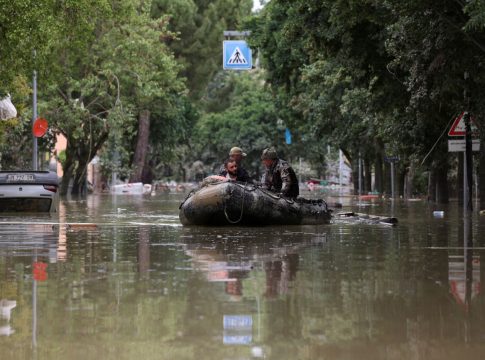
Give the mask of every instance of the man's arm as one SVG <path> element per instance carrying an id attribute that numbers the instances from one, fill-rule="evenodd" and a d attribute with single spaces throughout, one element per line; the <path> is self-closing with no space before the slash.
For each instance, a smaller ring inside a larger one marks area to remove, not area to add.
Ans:
<path id="1" fill-rule="evenodd" d="M 266 170 L 263 174 L 261 178 L 261 184 L 260 184 L 262 188 L 267 189 L 269 190 L 271 186 L 270 181 L 269 183 L 268 171 Z"/>
<path id="2" fill-rule="evenodd" d="M 287 165 L 283 166 L 282 166 L 280 171 L 282 183 L 281 193 L 284 195 L 288 195 L 291 189 L 291 185 L 293 184 L 293 179 L 292 181 L 291 173 L 292 169 Z"/>

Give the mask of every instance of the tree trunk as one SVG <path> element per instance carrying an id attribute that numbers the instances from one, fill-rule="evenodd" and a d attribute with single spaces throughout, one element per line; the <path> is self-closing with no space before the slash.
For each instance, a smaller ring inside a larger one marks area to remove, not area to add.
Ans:
<path id="1" fill-rule="evenodd" d="M 67 195 L 69 188 L 69 184 L 70 180 L 72 177 L 74 168 L 74 164 L 72 160 L 66 157 L 66 160 L 64 166 L 62 179 L 61 181 L 59 195 L 63 196 Z"/>
<path id="2" fill-rule="evenodd" d="M 433 202 L 437 201 L 436 200 L 436 177 L 434 169 L 430 169 L 429 171 L 428 178 L 428 201 Z"/>
<path id="3" fill-rule="evenodd" d="M 75 158 L 75 153 L 70 146 L 70 142 L 68 138 L 65 154 L 66 157 L 63 166 L 63 174 L 60 187 L 60 195 L 65 196 L 68 194 L 70 181 L 74 173 L 76 163 Z"/>
<path id="4" fill-rule="evenodd" d="M 150 110 L 144 110 L 140 112 L 139 119 L 139 123 L 137 141 L 133 162 L 134 168 L 133 174 L 130 177 L 129 181 L 133 183 L 134 182 L 141 182 L 142 180 L 143 169 L 145 164 L 146 157 L 148 146 L 150 123 Z"/>
<path id="5" fill-rule="evenodd" d="M 74 196 L 82 195 L 82 178 L 81 180 L 77 174 L 74 179 L 73 184 L 71 191 L 71 195 L 76 195 Z"/>
<path id="6" fill-rule="evenodd" d="M 98 163 L 94 164 L 93 169 L 93 190 L 94 194 L 98 194 L 102 193 L 103 189 L 102 186 L 103 180 L 102 182 L 101 166 L 98 161 Z"/>
<path id="7" fill-rule="evenodd" d="M 376 191 L 382 194 L 384 190 L 384 183 L 383 164 L 384 148 L 381 140 L 377 138 L 375 145 L 375 178 L 374 191 Z"/>
<path id="8" fill-rule="evenodd" d="M 359 161 L 360 160 L 356 159 L 351 163 L 352 169 L 352 178 L 354 190 L 354 194 L 358 195 L 359 193 L 359 165 L 358 163 Z"/>
<path id="9" fill-rule="evenodd" d="M 374 191 L 381 193 L 383 192 L 383 170 L 382 155 L 378 153 L 377 152 L 375 159 L 375 176 Z"/>
<path id="10" fill-rule="evenodd" d="M 364 193 L 370 193 L 372 190 L 372 180 L 371 165 L 370 160 L 366 159 L 364 162 L 365 177 L 364 178 Z"/>
<path id="11" fill-rule="evenodd" d="M 390 163 L 386 162 L 384 162 L 384 173 L 383 180 L 384 178 L 383 187 L 383 194 L 390 196 L 392 196 L 392 192 L 391 175 L 391 170 Z"/>
<path id="12" fill-rule="evenodd" d="M 449 169 L 448 163 L 446 158 L 440 161 L 437 167 L 436 176 L 436 202 L 440 204 L 447 204 L 449 201 L 448 177 L 448 167 Z"/>
<path id="13" fill-rule="evenodd" d="M 409 199 L 413 197 L 413 191 L 414 193 L 413 185 L 413 181 L 415 174 L 415 170 L 414 163 L 411 162 L 410 166 L 407 169 L 407 171 L 405 175 L 404 188 L 404 197 L 405 199 Z"/>
<path id="14" fill-rule="evenodd" d="M 73 185 L 72 187 L 71 194 L 74 195 L 85 195 L 86 172 L 85 170 L 87 165 L 85 162 L 78 162 L 78 166 L 74 175 Z"/>

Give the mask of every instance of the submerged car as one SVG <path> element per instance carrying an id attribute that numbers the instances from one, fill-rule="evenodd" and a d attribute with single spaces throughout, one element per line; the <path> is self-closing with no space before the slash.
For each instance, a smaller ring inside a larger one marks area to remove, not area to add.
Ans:
<path id="1" fill-rule="evenodd" d="M 57 211 L 59 198 L 58 195 L 59 179 L 55 172 L 45 171 L 0 171 L 0 212 L 6 213 L 31 212 L 37 213 L 42 212 L 44 213 Z"/>

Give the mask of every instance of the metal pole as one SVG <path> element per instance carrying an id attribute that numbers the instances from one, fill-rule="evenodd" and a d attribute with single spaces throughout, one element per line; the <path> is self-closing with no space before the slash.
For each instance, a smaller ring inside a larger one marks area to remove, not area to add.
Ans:
<path id="1" fill-rule="evenodd" d="M 464 213 L 473 210 L 472 201 L 472 188 L 473 184 L 472 173 L 473 169 L 472 148 L 471 132 L 470 121 L 470 115 L 468 111 L 470 108 L 470 98 L 468 94 L 468 90 L 469 74 L 467 70 L 464 73 L 465 86 L 464 91 L 464 99 L 466 106 L 467 111 L 463 114 L 463 118 L 465 126 L 465 134 L 464 138 L 465 142 L 464 163 Z"/>
<path id="2" fill-rule="evenodd" d="M 473 170 L 472 147 L 471 132 L 470 119 L 470 115 L 467 111 L 464 115 L 465 129 L 465 161 L 464 161 L 466 165 L 465 169 L 466 173 L 466 180 L 465 187 L 467 195 L 466 202 L 464 200 L 464 205 L 467 211 L 472 211 L 473 209 L 472 199 L 473 185 L 473 178 L 472 174 Z"/>
<path id="3" fill-rule="evenodd" d="M 358 178 L 359 196 L 363 195 L 362 194 L 362 175 L 361 177 L 362 171 L 362 161 L 360 156 L 360 152 L 359 151 L 358 168 Z"/>
<path id="4" fill-rule="evenodd" d="M 392 161 L 390 162 L 391 170 L 391 196 L 393 200 L 395 197 L 395 184 L 394 165 L 394 161 Z"/>
<path id="5" fill-rule="evenodd" d="M 342 184 L 342 180 L 343 176 L 342 177 L 343 161 L 342 151 L 343 150 L 339 149 L 339 186 L 341 191 Z"/>
<path id="6" fill-rule="evenodd" d="M 34 69 L 33 76 L 33 106 L 32 127 L 37 117 L 37 73 Z M 33 170 L 36 171 L 38 170 L 38 148 L 37 137 L 35 137 L 32 133 L 33 143 L 32 164 Z M 35 57 L 35 53 L 34 51 L 34 55 Z"/>
<path id="7" fill-rule="evenodd" d="M 478 175 L 477 170 L 475 167 L 474 175 L 475 193 L 475 207 L 477 208 L 479 207 L 478 200 L 479 189 L 478 188 Z"/>
<path id="8" fill-rule="evenodd" d="M 466 151 L 464 151 L 463 154 L 463 207 L 465 217 L 467 214 L 468 199 L 467 182 L 467 163 L 466 159 L 467 159 Z"/>

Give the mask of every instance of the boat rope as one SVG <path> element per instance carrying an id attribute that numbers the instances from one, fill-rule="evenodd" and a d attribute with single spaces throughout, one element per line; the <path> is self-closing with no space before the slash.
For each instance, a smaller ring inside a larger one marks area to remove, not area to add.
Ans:
<path id="1" fill-rule="evenodd" d="M 295 202 L 293 199 L 285 197 L 266 189 L 262 188 L 263 187 L 258 187 L 258 188 L 261 192 L 274 199 L 282 199 L 286 201 L 287 203 L 292 204 Z"/>
<path id="2" fill-rule="evenodd" d="M 246 191 L 246 187 L 242 186 L 240 187 L 243 189 L 243 193 L 241 203 L 241 209 L 239 218 L 236 220 L 235 221 L 231 220 L 227 212 L 227 208 L 225 198 L 224 201 L 224 214 L 226 218 L 227 221 L 231 224 L 235 224 L 239 223 L 242 219 L 244 211 L 244 203 Z"/>

